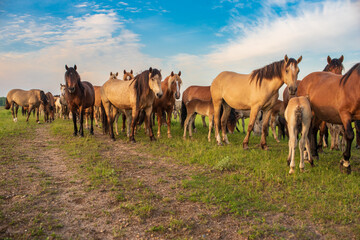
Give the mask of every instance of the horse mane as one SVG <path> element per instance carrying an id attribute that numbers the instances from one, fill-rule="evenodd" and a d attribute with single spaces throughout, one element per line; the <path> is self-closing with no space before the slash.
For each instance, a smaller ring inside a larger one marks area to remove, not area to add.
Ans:
<path id="1" fill-rule="evenodd" d="M 40 98 L 44 105 L 46 105 L 48 103 L 48 99 L 45 93 L 43 92 L 45 91 L 40 90 Z"/>
<path id="2" fill-rule="evenodd" d="M 150 71 L 148 70 L 146 70 L 141 73 L 135 76 L 134 80 L 133 80 L 136 93 L 136 107 L 139 108 L 140 99 L 143 93 L 145 93 L 149 91 L 150 90 L 149 83 L 149 75 Z M 161 75 L 161 74 L 159 70 L 154 68 L 153 70 L 152 68 L 151 77 L 152 77 L 158 74 L 160 77 Z"/>
<path id="3" fill-rule="evenodd" d="M 344 68 L 344 67 L 342 63 L 339 59 L 334 58 L 334 59 L 331 60 L 331 63 L 326 65 L 323 71 L 325 72 L 329 72 L 330 71 L 330 67 L 336 67 L 334 68 L 341 67 L 343 70 Z"/>
<path id="4" fill-rule="evenodd" d="M 274 78 L 282 78 L 282 68 L 284 64 L 285 60 L 281 60 L 281 61 L 274 62 L 262 68 L 258 69 L 252 71 L 250 78 L 250 82 L 252 82 L 255 78 L 256 82 L 256 86 L 257 85 L 261 86 L 263 79 L 266 79 L 271 80 Z M 287 66 L 294 62 L 295 66 L 297 65 L 297 61 L 292 58 L 291 57 L 287 63 Z"/>
<path id="5" fill-rule="evenodd" d="M 344 74 L 340 80 L 339 86 L 340 84 L 345 85 L 348 79 L 352 73 L 356 70 L 357 70 L 357 74 L 360 75 L 360 63 L 355 64 L 346 74 Z"/>

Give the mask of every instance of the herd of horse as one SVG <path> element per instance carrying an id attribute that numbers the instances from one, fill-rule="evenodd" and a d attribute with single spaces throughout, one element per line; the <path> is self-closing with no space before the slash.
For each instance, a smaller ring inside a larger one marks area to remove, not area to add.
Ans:
<path id="1" fill-rule="evenodd" d="M 290 173 L 294 173 L 294 155 L 299 133 L 302 134 L 299 142 L 300 154 L 300 170 L 304 168 L 304 151 L 313 166 L 313 159 L 317 158 L 323 142 L 327 142 L 327 128 L 342 135 L 346 144 L 340 164 L 341 169 L 348 173 L 351 172 L 350 162 L 351 146 L 354 136 L 352 124 L 355 120 L 357 138 L 360 132 L 360 63 L 356 64 L 342 76 L 344 56 L 337 59 L 326 58 L 328 63 L 323 71 L 310 73 L 302 81 L 298 80 L 299 67 L 302 57 L 295 59 L 285 55 L 284 59 L 255 70 L 248 74 L 243 74 L 227 71 L 221 72 L 212 82 L 210 86 L 190 86 L 183 93 L 181 104 L 181 124 L 184 129 L 184 139 L 188 130 L 191 137 L 196 114 L 202 115 L 203 124 L 206 128 L 205 116 L 209 118 L 208 141 L 214 126 L 217 145 L 228 144 L 227 133 L 233 133 L 239 119 L 250 118 L 245 138 L 243 142 L 243 148 L 248 149 L 250 134 L 259 123 L 259 118 L 262 118 L 260 147 L 265 150 L 268 148 L 266 141 L 269 125 L 273 128 L 274 138 L 279 141 L 274 128 L 279 125 L 279 138 L 287 134 L 289 138 L 289 157 Z M 171 118 L 173 111 L 179 108 L 177 101 L 180 97 L 180 88 L 182 84 L 181 71 L 177 75 L 173 72 L 162 81 L 161 71 L 155 68 L 150 68 L 134 76 L 132 71 L 124 71 L 123 80 L 118 78 L 118 73 L 110 73 L 109 79 L 101 86 L 93 86 L 90 82 L 82 81 L 75 65 L 71 67 L 65 66 L 65 84 L 60 84 L 61 94 L 54 97 L 50 92 L 45 94 L 42 90 L 35 89 L 27 91 L 15 88 L 7 94 L 5 109 L 11 109 L 14 121 L 17 122 L 17 112 L 20 105 L 27 110 L 27 122 L 32 111 L 37 114 L 36 122 L 39 122 L 39 109 L 43 108 L 45 121 L 54 121 L 54 112 L 63 117 L 72 115 L 74 129 L 73 134 L 84 136 L 83 121 L 90 118 L 90 134 L 94 133 L 93 120 L 98 127 L 100 119 L 104 134 L 108 133 L 111 139 L 116 140 L 113 127 L 115 121 L 116 133 L 118 134 L 117 123 L 119 116 L 123 116 L 123 132 L 126 124 L 127 137 L 134 143 L 136 130 L 144 121 L 146 132 L 151 141 L 156 140 L 152 127 L 157 115 L 158 125 L 157 137 L 160 137 L 162 123 L 167 122 L 167 137 L 171 139 Z M 279 89 L 285 82 L 287 86 L 283 94 L 283 101 L 279 100 Z M 320 140 L 317 144 L 317 134 L 320 129 Z M 76 123 L 79 122 L 79 130 Z"/>

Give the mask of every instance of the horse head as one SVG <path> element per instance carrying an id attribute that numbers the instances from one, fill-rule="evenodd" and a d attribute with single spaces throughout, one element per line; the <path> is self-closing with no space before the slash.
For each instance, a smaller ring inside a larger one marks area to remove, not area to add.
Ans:
<path id="1" fill-rule="evenodd" d="M 148 78 L 149 88 L 154 92 L 156 97 L 159 98 L 161 98 L 163 94 L 161 87 L 161 80 L 162 78 L 161 73 L 159 70 L 155 69 L 152 69 L 150 66 L 149 70 L 149 74 Z"/>
<path id="2" fill-rule="evenodd" d="M 287 55 L 285 55 L 284 60 L 284 62 L 282 70 L 282 74 L 284 83 L 288 85 L 290 95 L 295 95 L 297 90 L 297 85 L 296 83 L 299 71 L 298 65 L 301 61 L 302 60 L 302 56 L 301 56 L 296 60 L 292 58 L 289 59 Z"/>
<path id="3" fill-rule="evenodd" d="M 108 79 L 117 79 L 118 73 L 119 72 L 114 73 L 110 72 L 110 78 Z"/>
<path id="4" fill-rule="evenodd" d="M 61 96 L 65 96 L 66 85 L 62 84 L 60 84 L 60 94 Z"/>
<path id="5" fill-rule="evenodd" d="M 330 56 L 327 57 L 327 61 L 328 63 L 324 70 L 324 71 L 331 72 L 337 74 L 342 74 L 342 72 L 344 69 L 344 67 L 342 63 L 344 59 L 344 58 L 343 54 L 339 59 L 333 58 L 332 60 Z"/>
<path id="6" fill-rule="evenodd" d="M 168 89 L 169 89 L 173 92 L 175 92 L 175 98 L 178 99 L 180 98 L 180 87 L 182 83 L 182 81 L 180 77 L 181 76 L 181 72 L 180 70 L 178 74 L 174 74 L 173 70 L 169 78 L 168 84 Z"/>
<path id="7" fill-rule="evenodd" d="M 65 66 L 66 70 L 67 70 L 65 74 L 65 84 L 68 91 L 71 94 L 75 92 L 77 84 L 80 88 L 82 87 L 80 81 L 80 75 L 76 72 L 77 67 L 75 64 L 74 67 L 70 67 L 70 69 L 66 64 Z"/>
<path id="8" fill-rule="evenodd" d="M 134 79 L 133 70 L 129 71 L 131 72 L 126 72 L 126 70 L 124 70 L 123 80 L 125 81 L 129 81 L 133 79 Z"/>

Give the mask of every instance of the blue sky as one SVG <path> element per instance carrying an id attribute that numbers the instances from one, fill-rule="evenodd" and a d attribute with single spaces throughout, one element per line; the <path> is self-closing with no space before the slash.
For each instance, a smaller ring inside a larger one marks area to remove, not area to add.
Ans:
<path id="1" fill-rule="evenodd" d="M 302 54 L 299 79 L 314 71 L 321 71 L 326 64 L 327 55 L 337 58 L 344 54 L 344 63 L 346 70 L 360 60 L 360 1 L 304 1 L 282 0 L 242 1 L 238 0 L 166 1 L 65 1 L 50 0 L 36 1 L 2 0 L 0 6 L 0 96 L 5 96 L 10 89 L 15 88 L 29 89 L 38 88 L 58 94 L 59 84 L 64 82 L 64 64 L 72 65 L 76 64 L 83 80 L 87 80 L 96 85 L 102 85 L 108 78 L 109 72 L 121 72 L 125 69 L 132 69 L 137 73 L 151 66 L 162 69 L 163 79 L 173 71 L 182 71 L 183 86 L 182 90 L 191 85 L 209 85 L 219 72 L 227 70 L 248 74 L 252 70 L 282 59 L 285 54 L 296 59 Z"/>

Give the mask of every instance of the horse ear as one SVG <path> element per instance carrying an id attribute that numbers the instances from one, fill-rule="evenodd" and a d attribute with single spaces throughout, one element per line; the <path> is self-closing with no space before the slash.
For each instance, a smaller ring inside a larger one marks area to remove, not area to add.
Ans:
<path id="1" fill-rule="evenodd" d="M 178 76 L 181 76 L 181 71 L 179 71 Z"/>
<path id="2" fill-rule="evenodd" d="M 69 69 L 67 65 L 65 65 L 65 69 L 68 70 Z"/>
<path id="3" fill-rule="evenodd" d="M 344 59 L 344 58 L 343 54 L 339 59 L 340 62 L 342 63 Z"/>
<path id="4" fill-rule="evenodd" d="M 302 56 L 300 56 L 297 61 L 297 65 L 298 64 L 301 62 L 302 58 Z"/>
<path id="5" fill-rule="evenodd" d="M 289 60 L 287 55 L 285 55 L 284 59 L 286 65 L 288 61 Z"/>
<path id="6" fill-rule="evenodd" d="M 133 70 L 131 70 L 130 73 L 133 74 Z"/>
<path id="7" fill-rule="evenodd" d="M 75 64 L 74 66 L 74 70 L 77 70 L 77 66 Z"/>
<path id="8" fill-rule="evenodd" d="M 112 72 L 110 72 L 110 76 L 112 76 Z"/>
<path id="9" fill-rule="evenodd" d="M 172 78 L 174 76 L 174 72 L 172 70 L 171 74 Z"/>
<path id="10" fill-rule="evenodd" d="M 118 76 L 118 72 L 116 72 L 116 76 Z"/>
<path id="11" fill-rule="evenodd" d="M 151 66 L 149 69 L 150 74 L 151 72 L 152 74 L 152 70 L 153 70 Z"/>
<path id="12" fill-rule="evenodd" d="M 328 56 L 327 59 L 328 64 L 331 64 L 331 60 L 332 60 L 330 56 Z"/>
<path id="13" fill-rule="evenodd" d="M 126 74 L 126 70 L 124 68 L 124 74 Z"/>

